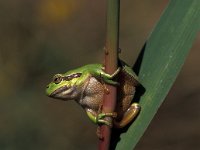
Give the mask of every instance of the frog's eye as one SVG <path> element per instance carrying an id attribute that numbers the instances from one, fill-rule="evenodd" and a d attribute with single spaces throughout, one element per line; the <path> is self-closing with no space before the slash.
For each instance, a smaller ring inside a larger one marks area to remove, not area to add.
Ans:
<path id="1" fill-rule="evenodd" d="M 53 82 L 56 84 L 60 83 L 62 80 L 62 76 L 58 75 L 55 75 L 53 78 Z"/>

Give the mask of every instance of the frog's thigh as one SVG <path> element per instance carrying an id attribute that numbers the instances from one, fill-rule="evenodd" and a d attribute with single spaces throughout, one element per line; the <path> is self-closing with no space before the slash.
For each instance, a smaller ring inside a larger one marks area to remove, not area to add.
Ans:
<path id="1" fill-rule="evenodd" d="M 121 121 L 120 122 L 114 121 L 114 126 L 117 128 L 121 128 L 125 126 L 133 120 L 138 114 L 141 108 L 139 104 L 137 103 L 132 103 L 128 110 L 126 111 Z"/>

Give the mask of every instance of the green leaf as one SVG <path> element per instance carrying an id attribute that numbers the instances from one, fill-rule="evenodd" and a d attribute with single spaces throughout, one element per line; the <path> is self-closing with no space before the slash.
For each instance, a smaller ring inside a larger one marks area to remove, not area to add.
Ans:
<path id="1" fill-rule="evenodd" d="M 121 140 L 117 143 L 116 149 L 120 150 L 124 149 L 128 150 L 132 150 L 135 146 L 143 134 L 169 91 L 179 72 L 191 47 L 198 32 L 200 28 L 200 0 L 171 0 L 168 6 L 159 21 L 147 42 L 142 60 L 141 66 L 139 72 L 139 79 L 144 87 L 145 91 L 140 100 L 142 108 L 141 112 L 138 117 L 129 128 L 126 133 L 121 134 Z"/>

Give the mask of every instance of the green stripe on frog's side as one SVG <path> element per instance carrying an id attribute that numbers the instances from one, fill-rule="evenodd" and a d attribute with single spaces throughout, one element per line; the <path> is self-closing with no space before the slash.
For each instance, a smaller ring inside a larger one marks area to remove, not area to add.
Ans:
<path id="1" fill-rule="evenodd" d="M 47 86 L 46 90 L 46 94 L 51 97 L 64 100 L 74 100 L 84 108 L 88 116 L 93 123 L 99 124 L 103 124 L 110 125 L 110 123 L 105 120 L 104 117 L 109 116 L 115 117 L 115 125 L 118 127 L 122 127 L 129 123 L 138 113 L 140 109 L 139 105 L 131 105 L 132 100 L 135 92 L 135 88 L 139 83 L 137 77 L 130 67 L 123 62 L 122 62 L 120 67 L 111 75 L 104 72 L 104 67 L 100 64 L 90 64 L 67 72 L 63 74 L 59 74 L 55 75 L 52 82 Z M 118 98 L 117 102 L 116 113 L 99 113 L 99 109 L 102 105 L 103 100 L 103 96 L 105 93 L 105 84 L 117 85 L 118 89 Z M 115 81 L 114 78 L 116 75 L 119 81 Z"/>

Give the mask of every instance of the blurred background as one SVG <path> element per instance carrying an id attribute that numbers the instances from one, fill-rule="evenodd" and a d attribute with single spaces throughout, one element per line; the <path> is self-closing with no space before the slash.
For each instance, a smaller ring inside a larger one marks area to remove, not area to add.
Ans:
<path id="1" fill-rule="evenodd" d="M 0 3 L 0 150 L 63 150 L 96 149 L 98 142 L 96 135 L 96 126 L 92 124 L 85 114 L 84 110 L 73 101 L 69 101 L 65 102 L 49 98 L 45 94 L 45 88 L 55 73 L 63 73 L 70 69 L 90 63 L 99 63 L 103 62 L 103 53 L 102 49 L 105 41 L 106 1 L 76 0 L 1 0 Z M 155 150 L 160 149 L 165 150 L 174 149 L 178 150 L 191 149 L 195 150 L 200 148 L 199 138 L 200 140 L 200 77 L 199 61 L 200 51 L 200 35 L 198 35 L 184 66 L 168 96 L 137 146 L 135 150 Z M 131 65 L 133 65 L 141 49 L 167 4 L 169 0 L 127 0 L 121 2 L 120 48 L 122 49 L 121 58 Z"/>

